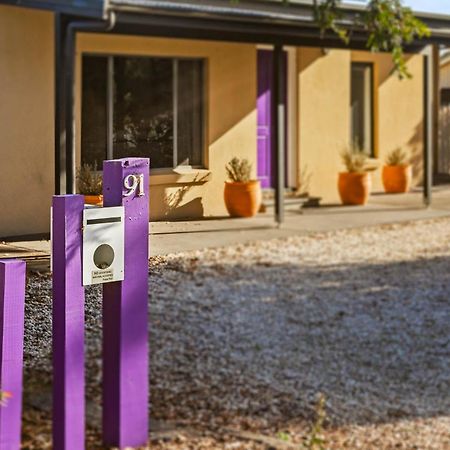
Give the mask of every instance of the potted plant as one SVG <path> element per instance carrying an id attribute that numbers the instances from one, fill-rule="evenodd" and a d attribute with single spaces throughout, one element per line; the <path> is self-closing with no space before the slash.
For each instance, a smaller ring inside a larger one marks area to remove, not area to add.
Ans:
<path id="1" fill-rule="evenodd" d="M 396 148 L 387 155 L 386 163 L 383 167 L 382 174 L 382 179 L 384 187 L 386 193 L 404 193 L 409 191 L 412 180 L 412 166 L 409 164 L 406 152 L 400 148 Z"/>
<path id="2" fill-rule="evenodd" d="M 225 181 L 224 198 L 226 207 L 230 215 L 234 217 L 250 217 L 256 215 L 261 205 L 261 189 L 259 180 L 251 179 L 251 171 L 252 167 L 248 160 L 234 157 L 226 166 L 226 172 L 230 181 Z"/>
<path id="3" fill-rule="evenodd" d="M 367 164 L 367 154 L 356 146 L 352 146 L 341 153 L 341 157 L 347 171 L 339 173 L 338 184 L 338 189 L 342 203 L 345 205 L 365 205 L 368 201 L 371 189 L 371 178 L 368 171 Z"/>
<path id="4" fill-rule="evenodd" d="M 88 164 L 84 164 L 78 169 L 77 178 L 77 182 L 78 192 L 83 195 L 85 199 L 85 203 L 95 205 L 102 205 L 103 201 L 102 188 L 102 177 L 101 173 L 97 171 L 96 163 L 93 167 Z"/>

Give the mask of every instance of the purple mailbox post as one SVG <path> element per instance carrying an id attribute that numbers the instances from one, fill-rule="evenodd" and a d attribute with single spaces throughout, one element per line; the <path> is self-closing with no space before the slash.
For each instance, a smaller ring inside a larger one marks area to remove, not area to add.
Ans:
<path id="1" fill-rule="evenodd" d="M 148 249 L 149 203 L 148 189 L 149 160 L 145 158 L 127 158 L 116 160 L 105 161 L 103 169 L 103 190 L 105 207 L 124 206 L 125 214 L 125 240 L 124 244 L 125 274 L 124 281 L 105 284 L 103 289 L 103 436 L 105 444 L 121 448 L 145 445 L 148 440 Z"/>
<path id="2" fill-rule="evenodd" d="M 80 195 L 53 196 L 52 229 L 53 303 L 53 449 L 58 450 L 84 450 L 85 443 L 84 358 L 84 289 L 82 283 L 81 257 L 82 253 L 82 217 L 84 206 L 84 197 Z"/>
<path id="3" fill-rule="evenodd" d="M 0 387 L 4 394 L 11 394 L 10 398 L 5 406 L 0 406 L 0 450 L 20 450 L 21 424 L 22 396 L 23 362 L 24 314 L 25 296 L 25 262 L 16 260 L 0 260 L 0 383 Z"/>

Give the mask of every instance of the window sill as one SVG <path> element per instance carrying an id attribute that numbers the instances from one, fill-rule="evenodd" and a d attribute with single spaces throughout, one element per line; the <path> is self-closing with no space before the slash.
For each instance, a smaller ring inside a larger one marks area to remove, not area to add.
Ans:
<path id="1" fill-rule="evenodd" d="M 370 157 L 367 159 L 366 166 L 369 171 L 373 171 L 377 170 L 380 166 L 381 163 L 379 158 L 375 157 Z"/>
<path id="2" fill-rule="evenodd" d="M 155 173 L 150 173 L 150 186 L 161 185 L 197 184 L 202 184 L 211 180 L 212 175 L 210 170 L 204 169 L 197 169 L 189 167 L 186 168 L 180 167 L 174 169 L 170 169 L 166 171 L 158 171 Z"/>

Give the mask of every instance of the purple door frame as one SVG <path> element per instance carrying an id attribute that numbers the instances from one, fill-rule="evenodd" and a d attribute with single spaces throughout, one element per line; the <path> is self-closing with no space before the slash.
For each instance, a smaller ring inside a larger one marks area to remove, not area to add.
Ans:
<path id="1" fill-rule="evenodd" d="M 271 132 L 272 126 L 271 111 L 273 80 L 273 50 L 257 50 L 257 176 L 261 183 L 262 188 L 275 188 L 275 175 L 273 169 L 275 167 Z M 286 81 L 287 81 L 287 52 L 284 52 L 284 72 Z M 286 143 L 285 153 L 285 171 L 287 176 L 287 144 Z M 284 93 L 286 107 L 288 102 L 287 89 L 287 83 L 285 82 L 286 89 Z M 285 132 L 287 138 L 287 119 Z"/>

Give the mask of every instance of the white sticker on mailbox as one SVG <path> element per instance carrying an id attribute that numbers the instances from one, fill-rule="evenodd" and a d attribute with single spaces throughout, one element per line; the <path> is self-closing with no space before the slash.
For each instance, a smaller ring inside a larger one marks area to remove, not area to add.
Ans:
<path id="1" fill-rule="evenodd" d="M 113 269 L 108 269 L 104 270 L 92 271 L 92 284 L 96 284 L 110 282 L 114 281 L 114 274 Z"/>

